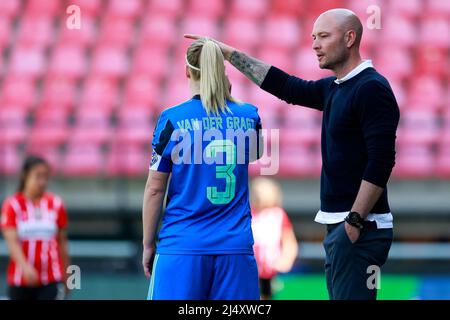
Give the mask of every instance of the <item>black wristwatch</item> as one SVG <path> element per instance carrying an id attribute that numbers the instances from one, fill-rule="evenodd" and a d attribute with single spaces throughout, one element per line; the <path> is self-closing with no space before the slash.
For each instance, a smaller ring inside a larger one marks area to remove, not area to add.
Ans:
<path id="1" fill-rule="evenodd" d="M 363 224 L 364 220 L 359 213 L 355 212 L 350 212 L 346 218 L 345 219 L 346 222 L 351 225 L 357 228 L 362 229 L 363 229 L 364 225 Z"/>

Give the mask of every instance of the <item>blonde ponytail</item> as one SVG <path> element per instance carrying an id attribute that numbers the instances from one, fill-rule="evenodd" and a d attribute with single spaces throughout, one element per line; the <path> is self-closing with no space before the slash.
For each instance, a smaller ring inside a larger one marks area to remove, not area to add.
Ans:
<path id="1" fill-rule="evenodd" d="M 225 73 L 224 58 L 220 48 L 213 40 L 201 39 L 194 42 L 188 49 L 186 58 L 188 66 L 190 66 L 190 71 L 195 80 L 200 79 L 200 95 L 202 103 L 208 115 L 211 113 L 218 115 L 222 112 L 232 112 L 227 105 L 226 100 L 237 102 L 230 94 L 229 83 Z"/>

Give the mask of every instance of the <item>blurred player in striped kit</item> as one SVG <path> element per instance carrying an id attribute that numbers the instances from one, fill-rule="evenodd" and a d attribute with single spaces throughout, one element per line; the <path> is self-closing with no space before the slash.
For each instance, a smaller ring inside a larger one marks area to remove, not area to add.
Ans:
<path id="1" fill-rule="evenodd" d="M 294 232 L 292 224 L 282 206 L 282 196 L 280 186 L 274 181 L 270 179 L 262 177 L 258 177 L 252 181 L 251 192 L 251 201 L 253 217 L 252 220 L 252 228 L 255 241 L 254 250 L 259 272 L 261 298 L 264 300 L 272 298 L 272 279 L 280 272 L 284 273 L 290 271 L 298 254 L 298 244 Z"/>
<path id="2" fill-rule="evenodd" d="M 7 280 L 9 287 L 9 298 L 13 300 L 44 300 L 63 299 L 66 290 L 64 283 L 66 276 L 65 270 L 69 264 L 66 233 L 67 221 L 67 214 L 63 203 L 60 197 L 46 191 L 49 180 L 50 172 L 49 164 L 42 158 L 31 156 L 25 160 L 22 171 L 20 185 L 17 192 L 4 201 L 1 213 L 1 228 L 10 252 L 10 262 L 7 273 Z"/>

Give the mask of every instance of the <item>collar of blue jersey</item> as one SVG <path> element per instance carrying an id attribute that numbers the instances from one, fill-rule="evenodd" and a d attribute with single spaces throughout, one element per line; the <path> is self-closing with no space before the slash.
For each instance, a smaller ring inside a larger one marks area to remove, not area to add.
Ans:
<path id="1" fill-rule="evenodd" d="M 201 99 L 199 94 L 197 94 L 193 96 L 192 99 L 194 99 L 201 100 Z"/>

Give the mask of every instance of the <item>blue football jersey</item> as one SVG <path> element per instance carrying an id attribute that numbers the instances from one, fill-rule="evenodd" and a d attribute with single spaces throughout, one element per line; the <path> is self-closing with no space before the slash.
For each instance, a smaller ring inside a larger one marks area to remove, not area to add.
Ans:
<path id="1" fill-rule="evenodd" d="M 198 95 L 181 104 L 164 110 L 160 116 L 154 132 L 152 143 L 153 148 L 150 169 L 165 172 L 171 172 L 166 205 L 158 238 L 157 254 L 253 254 L 253 238 L 251 228 L 251 214 L 249 202 L 248 175 L 248 164 L 261 156 L 262 145 L 261 134 L 261 121 L 256 107 L 250 104 L 226 101 L 230 111 L 219 115 L 207 114 Z"/>

